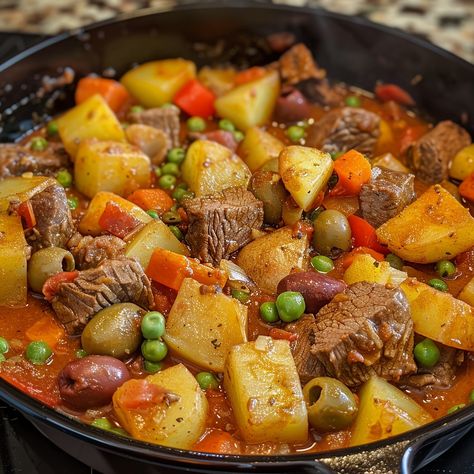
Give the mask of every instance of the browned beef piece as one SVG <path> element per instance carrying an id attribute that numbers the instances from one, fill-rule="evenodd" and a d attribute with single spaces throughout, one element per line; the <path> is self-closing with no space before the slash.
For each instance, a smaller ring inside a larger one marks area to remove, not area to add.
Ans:
<path id="1" fill-rule="evenodd" d="M 315 319 L 313 315 L 305 315 L 297 321 L 286 326 L 285 329 L 298 335 L 297 339 L 291 343 L 291 350 L 301 382 L 303 385 L 313 378 L 327 375 L 324 365 L 319 360 L 316 355 L 312 354 L 311 348 L 315 342 Z"/>
<path id="2" fill-rule="evenodd" d="M 129 114 L 128 118 L 130 122 L 148 125 L 161 130 L 167 134 L 173 147 L 179 147 L 180 143 L 179 135 L 180 131 L 180 119 L 179 121 L 180 112 L 178 108 L 174 106 L 148 109 L 140 112 L 133 112 Z"/>
<path id="3" fill-rule="evenodd" d="M 420 388 L 430 385 L 445 388 L 450 387 L 454 381 L 456 372 L 458 368 L 464 362 L 464 351 L 437 344 L 440 350 L 440 358 L 437 364 L 431 368 L 418 367 L 417 372 L 414 374 L 403 377 L 400 381 L 400 384 Z"/>
<path id="4" fill-rule="evenodd" d="M 397 381 L 404 375 L 414 372 L 416 368 L 413 358 L 413 324 L 410 314 L 408 301 L 401 290 L 373 283 L 361 282 L 352 285 L 342 293 L 335 296 L 332 301 L 318 312 L 314 326 L 314 343 L 311 348 L 311 353 L 324 365 L 327 375 L 337 378 L 350 387 L 358 386 L 376 374 L 388 380 Z"/>
<path id="5" fill-rule="evenodd" d="M 51 303 L 58 319 L 64 326 L 69 335 L 80 334 L 87 323 L 98 311 L 117 303 L 130 302 L 147 309 L 152 308 L 154 301 L 150 281 L 139 264 L 135 260 L 123 258 L 105 260 L 99 267 L 80 271 L 78 276 L 74 281 L 61 283 Z"/>
<path id="6" fill-rule="evenodd" d="M 450 163 L 458 151 L 467 146 L 471 143 L 471 139 L 467 131 L 451 121 L 442 121 L 436 125 L 433 129 L 423 136 L 416 142 L 408 148 L 407 153 L 408 162 L 418 178 L 427 183 L 432 184 L 439 183 L 448 177 L 448 172 Z"/>
<path id="7" fill-rule="evenodd" d="M 54 184 L 33 196 L 30 200 L 36 220 L 36 226 L 26 233 L 27 240 L 33 251 L 52 246 L 65 248 L 66 243 L 75 231 L 74 224 L 67 200 L 66 194 L 63 187 L 58 184 Z"/>
<path id="8" fill-rule="evenodd" d="M 253 194 L 242 187 L 227 189 L 220 193 L 204 197 L 185 200 L 183 206 L 187 213 L 189 220 L 189 224 L 186 239 L 191 248 L 192 256 L 200 259 L 205 262 L 217 265 L 221 259 L 228 257 L 234 252 L 250 242 L 252 229 L 259 229 L 263 223 L 263 204 L 253 196 Z"/>
<path id="9" fill-rule="evenodd" d="M 77 231 L 66 244 L 74 257 L 77 269 L 83 270 L 96 267 L 105 259 L 113 259 L 118 257 L 123 254 L 126 244 L 122 239 L 111 235 L 105 235 L 96 237 L 88 236 L 83 236 Z"/>
<path id="10" fill-rule="evenodd" d="M 370 156 L 373 152 L 380 133 L 379 128 L 380 122 L 380 118 L 377 114 L 363 109 L 350 107 L 335 109 L 323 116 L 321 120 L 309 127 L 306 145 L 318 148 L 330 153 L 335 152 L 343 152 L 353 149 Z"/>
<path id="11" fill-rule="evenodd" d="M 374 227 L 378 227 L 391 218 L 397 215 L 408 205 L 415 200 L 416 196 L 414 188 L 414 175 L 376 167 L 372 169 L 372 178 L 370 182 L 362 186 L 360 194 L 360 204 L 363 217 Z"/>
<path id="12" fill-rule="evenodd" d="M 26 172 L 31 172 L 35 174 L 48 175 L 52 175 L 60 169 L 70 166 L 70 159 L 63 147 L 59 144 L 50 143 L 46 150 L 41 152 L 31 150 L 27 147 L 15 144 L 0 144 L 0 178 L 11 176 L 19 176 Z"/>
<path id="13" fill-rule="evenodd" d="M 298 84 L 297 87 L 304 95 L 308 100 L 319 105 L 333 107 L 340 106 L 347 91 L 341 84 L 331 85 L 327 79 L 323 79 L 321 80 L 308 80 Z"/>
<path id="14" fill-rule="evenodd" d="M 280 57 L 279 64 L 280 75 L 284 84 L 288 84 L 293 85 L 309 79 L 322 80 L 326 75 L 325 70 L 318 67 L 314 59 L 310 50 L 302 43 L 298 43 L 291 48 Z"/>

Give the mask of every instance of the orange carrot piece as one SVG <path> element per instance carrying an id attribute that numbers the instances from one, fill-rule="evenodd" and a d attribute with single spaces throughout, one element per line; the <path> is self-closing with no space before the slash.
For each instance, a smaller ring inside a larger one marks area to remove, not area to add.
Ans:
<path id="1" fill-rule="evenodd" d="M 473 172 L 466 178 L 464 180 L 460 185 L 458 189 L 461 196 L 468 200 L 473 201 L 474 201 L 474 172 Z"/>
<path id="2" fill-rule="evenodd" d="M 262 77 L 266 74 L 266 69 L 262 67 L 255 66 L 237 73 L 234 79 L 234 85 L 241 85 L 258 79 Z"/>
<path id="3" fill-rule="evenodd" d="M 167 393 L 165 389 L 148 381 L 145 379 L 132 379 L 123 384 L 119 391 L 117 391 L 116 400 L 122 408 L 133 410 L 141 410 L 153 407 L 154 406 L 163 402 Z"/>
<path id="4" fill-rule="evenodd" d="M 114 80 L 98 77 L 85 77 L 80 79 L 76 88 L 75 97 L 76 104 L 79 104 L 95 94 L 100 94 L 105 100 L 114 112 L 119 112 L 126 104 L 130 102 L 131 97 L 125 87 L 120 83 Z"/>
<path id="5" fill-rule="evenodd" d="M 345 270 L 352 264 L 356 256 L 360 254 L 368 254 L 372 256 L 375 260 L 380 261 L 384 261 L 384 255 L 370 248 L 366 247 L 357 247 L 347 254 L 342 257 L 342 266 Z"/>
<path id="6" fill-rule="evenodd" d="M 335 187 L 330 192 L 330 196 L 354 196 L 359 194 L 361 189 L 362 185 L 370 181 L 371 177 L 371 166 L 368 160 L 360 153 L 355 150 L 350 150 L 334 161 L 334 170 L 338 177 L 338 181 Z"/>
<path id="7" fill-rule="evenodd" d="M 25 334 L 28 339 L 32 341 L 36 341 L 40 340 L 46 342 L 53 350 L 64 335 L 64 330 L 53 320 L 51 316 L 45 316 L 35 322 L 30 328 L 28 328 Z"/>
<path id="8" fill-rule="evenodd" d="M 153 188 L 149 189 L 138 189 L 126 198 L 146 211 L 151 210 L 156 210 L 160 215 L 170 210 L 174 203 L 173 199 L 162 189 Z"/>
<path id="9" fill-rule="evenodd" d="M 241 449 L 239 441 L 234 438 L 230 433 L 223 431 L 219 429 L 215 429 L 209 433 L 202 439 L 195 444 L 193 448 L 194 450 L 202 452 L 207 452 L 221 454 L 241 454 Z"/>
<path id="10" fill-rule="evenodd" d="M 79 276 L 79 272 L 76 270 L 69 272 L 61 272 L 54 275 L 48 278 L 43 285 L 42 292 L 45 297 L 46 301 L 52 301 L 55 295 L 59 290 L 60 285 L 63 283 L 69 283 L 73 281 Z"/>
<path id="11" fill-rule="evenodd" d="M 223 287 L 227 280 L 227 275 L 222 271 L 202 264 L 197 260 L 160 248 L 156 248 L 153 253 L 145 273 L 153 280 L 178 291 L 184 279 L 188 277 L 193 279 L 205 285 L 218 285 Z"/>
<path id="12" fill-rule="evenodd" d="M 268 335 L 274 339 L 277 339 L 290 341 L 290 342 L 295 340 L 299 337 L 297 333 L 293 333 L 279 328 L 271 328 Z"/>

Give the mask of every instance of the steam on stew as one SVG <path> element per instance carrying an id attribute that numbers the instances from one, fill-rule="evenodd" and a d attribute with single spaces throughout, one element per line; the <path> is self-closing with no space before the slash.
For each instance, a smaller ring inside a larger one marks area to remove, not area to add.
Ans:
<path id="1" fill-rule="evenodd" d="M 394 84 L 377 84 L 373 94 L 329 82 L 304 45 L 294 43 L 275 64 L 239 71 L 229 66 L 200 68 L 185 59 L 167 59 L 140 65 L 117 81 L 93 76 L 82 78 L 76 87 L 76 106 L 18 144 L 0 144 L 0 265 L 0 377 L 42 402 L 96 427 L 136 439 L 178 448 L 234 454 L 267 454 L 324 450 L 376 441 L 417 427 L 473 402 L 474 298 L 474 146 L 467 131 L 449 120 L 430 125 L 415 114 L 413 98 Z"/>

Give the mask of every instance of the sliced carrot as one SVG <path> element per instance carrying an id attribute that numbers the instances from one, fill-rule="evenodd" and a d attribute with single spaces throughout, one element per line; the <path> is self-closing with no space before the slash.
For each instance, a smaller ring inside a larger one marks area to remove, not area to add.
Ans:
<path id="1" fill-rule="evenodd" d="M 474 172 L 473 172 L 461 183 L 458 189 L 461 196 L 468 200 L 473 201 L 474 201 Z"/>
<path id="2" fill-rule="evenodd" d="M 197 260 L 160 248 L 156 248 L 153 253 L 145 273 L 153 280 L 175 290 L 179 290 L 182 283 L 185 278 L 192 278 L 205 285 L 218 285 L 222 287 L 226 284 L 227 276 L 223 271 L 202 264 Z"/>
<path id="3" fill-rule="evenodd" d="M 415 105 L 415 101 L 410 94 L 396 84 L 378 84 L 375 88 L 375 94 L 377 98 L 383 102 L 394 101 L 400 104 L 404 105 L 411 106 Z"/>
<path id="4" fill-rule="evenodd" d="M 53 350 L 59 342 L 64 336 L 64 331 L 54 320 L 51 316 L 44 316 L 33 324 L 25 333 L 26 337 L 31 341 L 36 341 L 40 340 L 46 342 Z"/>
<path id="5" fill-rule="evenodd" d="M 173 199 L 162 189 L 153 188 L 151 189 L 138 189 L 126 198 L 146 211 L 153 209 L 157 211 L 160 215 L 170 210 L 174 203 Z"/>
<path id="6" fill-rule="evenodd" d="M 340 157 L 334 162 L 334 170 L 338 177 L 338 181 L 335 187 L 330 192 L 330 196 L 355 196 L 359 194 L 362 186 L 371 180 L 371 166 L 369 162 L 362 154 L 355 150 L 350 150 Z"/>
<path id="7" fill-rule="evenodd" d="M 100 94 L 105 100 L 114 112 L 119 112 L 130 100 L 130 95 L 124 86 L 120 83 L 114 80 L 98 77 L 86 77 L 79 80 L 75 94 L 75 98 L 76 104 L 79 104 L 95 94 Z"/>
<path id="8" fill-rule="evenodd" d="M 389 253 L 389 250 L 381 245 L 378 241 L 375 228 L 363 218 L 353 215 L 347 217 L 351 230 L 353 243 L 355 247 L 366 247 L 374 250 L 379 253 L 385 254 Z"/>
<path id="9" fill-rule="evenodd" d="M 18 207 L 17 212 L 20 217 L 21 217 L 23 225 L 25 229 L 29 229 L 33 228 L 36 224 L 36 218 L 30 200 L 22 202 Z"/>
<path id="10" fill-rule="evenodd" d="M 234 79 L 235 85 L 239 85 L 254 81 L 264 76 L 267 72 L 265 68 L 261 67 L 255 66 L 237 73 Z"/>
<path id="11" fill-rule="evenodd" d="M 370 248 L 366 247 L 357 247 L 342 257 L 342 266 L 345 270 L 351 265 L 357 255 L 362 254 L 368 254 L 372 256 L 375 260 L 380 261 L 384 261 L 384 255 Z"/>
<path id="12" fill-rule="evenodd" d="M 197 451 L 221 454 L 241 454 L 241 449 L 239 441 L 234 438 L 230 433 L 223 431 L 219 429 L 215 429 L 207 434 L 204 438 L 199 441 L 194 445 L 193 449 Z"/>
<path id="13" fill-rule="evenodd" d="M 74 271 L 70 272 L 61 272 L 52 276 L 46 280 L 42 288 L 42 292 L 46 300 L 51 301 L 59 289 L 59 286 L 63 283 L 69 283 L 73 281 L 78 277 L 79 273 L 78 271 Z"/>
<path id="14" fill-rule="evenodd" d="M 295 340 L 298 338 L 298 334 L 294 333 L 278 328 L 272 328 L 269 332 L 269 336 L 273 338 L 273 339 L 277 339 L 290 341 L 290 342 Z"/>
<path id="15" fill-rule="evenodd" d="M 136 410 L 147 409 L 163 402 L 167 393 L 165 389 L 159 386 L 149 382 L 145 379 L 131 379 L 125 383 L 117 393 L 118 399 L 117 401 L 121 407 L 125 409 Z"/>
<path id="16" fill-rule="evenodd" d="M 111 202 L 107 202 L 106 206 L 99 220 L 99 225 L 101 229 L 108 232 L 116 237 L 123 238 L 132 232 L 137 226 L 141 224 L 141 221 L 124 210 L 115 202 L 109 201 Z"/>

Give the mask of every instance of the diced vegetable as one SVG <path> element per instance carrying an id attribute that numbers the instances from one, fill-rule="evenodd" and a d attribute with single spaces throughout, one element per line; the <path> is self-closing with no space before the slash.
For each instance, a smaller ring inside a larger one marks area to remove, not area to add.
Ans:
<path id="1" fill-rule="evenodd" d="M 353 249 L 353 250 L 342 257 L 342 266 L 345 270 L 351 265 L 357 255 L 363 254 L 367 254 L 371 256 L 376 260 L 380 262 L 384 260 L 384 255 L 369 248 L 365 247 L 357 247 Z"/>
<path id="2" fill-rule="evenodd" d="M 474 350 L 474 310 L 472 306 L 454 297 L 449 293 L 441 292 L 429 286 L 414 279 L 407 279 L 400 286 L 409 301 L 415 332 L 424 336 L 451 347 L 472 351 Z"/>
<path id="3" fill-rule="evenodd" d="M 234 85 L 234 79 L 236 72 L 234 68 L 230 67 L 217 69 L 206 66 L 199 70 L 198 74 L 198 78 L 203 85 L 212 90 L 215 95 L 218 96 L 222 95 L 230 90 Z"/>
<path id="4" fill-rule="evenodd" d="M 158 247 L 180 254 L 185 255 L 189 254 L 187 247 L 179 241 L 168 227 L 160 220 L 154 220 L 149 223 L 135 235 L 131 241 L 127 243 L 125 255 L 138 261 L 144 270 L 147 268 L 153 252 Z"/>
<path id="5" fill-rule="evenodd" d="M 210 267 L 202 264 L 198 261 L 162 248 L 156 248 L 153 253 L 148 266 L 146 270 L 146 274 L 155 281 L 175 290 L 179 290 L 184 279 L 190 277 L 205 285 L 217 285 L 224 287 L 227 277 L 226 273 L 221 270 Z"/>
<path id="6" fill-rule="evenodd" d="M 173 199 L 163 190 L 156 188 L 151 189 L 138 189 L 128 196 L 127 199 L 140 207 L 144 210 L 147 211 L 152 209 L 157 211 L 160 216 L 163 213 L 170 210 L 174 203 Z"/>
<path id="7" fill-rule="evenodd" d="M 174 96 L 179 89 L 190 80 L 194 78 L 196 73 L 196 68 L 194 63 L 190 61 L 179 58 L 154 61 L 145 63 L 129 71 L 121 78 L 121 82 L 127 89 L 140 103 L 149 108 L 161 106 L 166 103 L 172 102 Z"/>
<path id="8" fill-rule="evenodd" d="M 196 79 L 192 79 L 184 85 L 174 96 L 174 103 L 187 113 L 188 115 L 206 118 L 213 115 L 215 111 L 214 106 L 215 96 L 212 91 L 211 91 L 204 86 Z"/>
<path id="9" fill-rule="evenodd" d="M 393 143 L 394 139 L 394 135 L 393 134 L 392 129 L 388 122 L 382 119 L 381 118 L 380 125 L 380 132 L 379 137 L 377 143 L 377 150 L 381 150 L 381 151 L 389 149 Z"/>
<path id="10" fill-rule="evenodd" d="M 103 231 L 107 232 L 122 239 L 129 235 L 133 231 L 141 224 L 141 221 L 127 211 L 123 209 L 116 202 L 108 202 L 102 214 L 99 219 L 99 225 Z"/>
<path id="11" fill-rule="evenodd" d="M 285 145 L 277 138 L 265 131 L 257 127 L 251 127 L 246 131 L 244 140 L 241 143 L 239 149 L 239 154 L 248 166 L 251 171 L 254 172 L 267 162 L 270 160 L 278 158 Z"/>
<path id="12" fill-rule="evenodd" d="M 311 209 L 316 198 L 326 185 L 332 173 L 333 167 L 333 162 L 329 154 L 322 152 L 315 148 L 300 146 L 288 146 L 282 150 L 279 160 L 279 172 L 286 188 L 290 193 L 295 201 L 303 210 L 307 210 Z"/>
<path id="13" fill-rule="evenodd" d="M 261 336 L 256 341 L 234 346 L 231 350 L 226 362 L 224 381 L 224 386 L 232 406 L 236 422 L 245 441 L 252 443 L 267 442 L 275 442 L 298 443 L 306 441 L 308 433 L 308 425 L 307 412 L 298 375 L 288 342 Z"/>
<path id="14" fill-rule="evenodd" d="M 21 176 L 17 177 L 7 177 L 0 180 L 0 212 L 6 211 L 9 207 L 11 202 L 18 202 L 23 203 L 30 199 L 31 197 L 47 188 L 55 183 L 55 180 L 51 178 L 43 176 Z"/>
<path id="15" fill-rule="evenodd" d="M 133 379 L 126 382 L 116 391 L 113 397 L 114 411 L 122 426 L 136 439 L 161 445 L 183 449 L 190 449 L 204 432 L 208 409 L 208 405 L 205 394 L 200 388 L 194 377 L 184 365 L 179 364 L 149 376 L 144 380 Z"/>
<path id="16" fill-rule="evenodd" d="M 186 360 L 202 368 L 218 372 L 224 372 L 224 363 L 230 349 L 234 346 L 247 341 L 247 307 L 235 299 L 220 293 L 202 293 L 200 289 L 202 284 L 190 278 L 185 278 L 181 286 L 176 299 L 167 318 L 165 340 L 171 350 Z"/>
<path id="17" fill-rule="evenodd" d="M 385 153 L 379 156 L 378 156 L 372 160 L 372 167 L 379 167 L 391 170 L 405 173 L 409 173 L 411 171 L 390 153 Z"/>
<path id="18" fill-rule="evenodd" d="M 149 157 L 153 165 L 160 165 L 165 160 L 166 154 L 171 145 L 170 143 L 170 139 L 166 133 L 161 130 L 151 126 L 142 124 L 131 124 L 126 127 L 125 132 L 126 137 L 129 143 L 138 147 Z"/>
<path id="19" fill-rule="evenodd" d="M 337 185 L 331 190 L 330 194 L 334 196 L 354 196 L 359 194 L 361 189 L 362 185 L 370 181 L 371 177 L 371 166 L 368 160 L 360 153 L 355 150 L 350 150 L 334 161 L 334 170 L 338 177 Z"/>
<path id="20" fill-rule="evenodd" d="M 406 394 L 383 379 L 378 377 L 374 376 L 361 387 L 359 394 L 359 411 L 352 432 L 350 446 L 359 445 L 376 441 L 400 434 L 432 421 L 431 415 Z"/>
<path id="21" fill-rule="evenodd" d="M 359 209 L 359 200 L 357 196 L 325 196 L 322 205 L 325 209 L 329 209 L 339 211 L 347 217 L 351 215 L 356 213 Z"/>
<path id="22" fill-rule="evenodd" d="M 474 277 L 472 277 L 470 281 L 466 284 L 457 297 L 461 300 L 467 303 L 472 306 L 474 306 Z"/>
<path id="23" fill-rule="evenodd" d="M 468 176 L 474 172 L 474 144 L 471 144 L 458 152 L 455 156 L 450 165 L 449 173 L 450 177 L 455 179 L 462 180 L 466 179 Z"/>
<path id="24" fill-rule="evenodd" d="M 410 262 L 423 263 L 435 262 L 447 258 L 451 259 L 460 253 L 469 249 L 474 245 L 474 220 L 467 209 L 460 204 L 449 192 L 438 184 L 429 188 L 425 193 L 396 216 L 385 223 L 377 229 L 376 234 L 381 243 L 387 245 L 391 252 Z"/>
<path id="25" fill-rule="evenodd" d="M 266 73 L 265 67 L 255 66 L 244 70 L 237 73 L 234 78 L 234 85 L 240 85 L 255 81 L 263 77 Z"/>
<path id="26" fill-rule="evenodd" d="M 92 76 L 80 79 L 77 85 L 75 93 L 75 98 L 76 104 L 80 104 L 92 96 L 98 94 L 102 96 L 112 110 L 117 113 L 123 109 L 124 107 L 131 99 L 125 87 L 116 80 Z"/>
<path id="27" fill-rule="evenodd" d="M 349 285 L 360 281 L 364 281 L 376 283 L 384 285 L 388 283 L 390 279 L 390 267 L 389 263 L 384 261 L 380 262 L 376 260 L 371 256 L 366 254 L 360 254 L 355 256 L 352 263 L 346 270 L 343 277 L 344 281 Z"/>
<path id="28" fill-rule="evenodd" d="M 105 141 L 84 140 L 79 146 L 74 164 L 74 172 L 76 188 L 86 196 L 92 199 L 99 191 L 108 191 L 123 196 L 131 193 L 136 189 L 149 186 L 151 169 L 149 157 L 142 152 L 139 148 L 129 144 Z"/>
<path id="29" fill-rule="evenodd" d="M 220 117 L 229 119 L 235 124 L 237 128 L 244 131 L 251 127 L 261 125 L 267 122 L 273 112 L 280 89 L 279 75 L 277 71 L 272 71 L 264 76 L 252 81 L 238 86 L 228 92 L 220 97 L 215 102 L 215 107 L 217 112 Z"/>
<path id="30" fill-rule="evenodd" d="M 152 219 L 145 211 L 131 202 L 113 193 L 107 192 L 99 192 L 92 199 L 87 210 L 79 224 L 79 231 L 83 234 L 96 236 L 101 234 L 103 230 L 99 223 L 99 221 L 105 209 L 108 202 L 113 202 L 120 206 L 122 210 L 128 213 L 133 217 L 144 223 L 149 223 Z"/>
<path id="31" fill-rule="evenodd" d="M 347 218 L 350 224 L 353 241 L 355 247 L 367 247 L 372 249 L 380 253 L 389 253 L 386 247 L 380 245 L 377 238 L 376 229 L 364 219 L 354 215 L 352 215 Z"/>
<path id="32" fill-rule="evenodd" d="M 377 84 L 375 88 L 375 94 L 377 98 L 383 102 L 392 101 L 396 102 L 402 105 L 412 106 L 415 105 L 415 102 L 411 96 L 402 88 L 395 84 Z"/>
<path id="33" fill-rule="evenodd" d="M 75 157 L 81 141 L 90 138 L 94 138 L 98 140 L 107 140 L 119 142 L 125 142 L 125 134 L 119 121 L 102 96 L 97 94 L 90 97 L 80 104 L 71 109 L 57 119 L 58 132 L 66 150 L 71 156 Z"/>
<path id="34" fill-rule="evenodd" d="M 226 188 L 240 186 L 247 187 L 251 174 L 246 164 L 228 148 L 215 142 L 204 140 L 197 140 L 188 148 L 185 160 L 181 168 L 183 178 L 193 192 L 198 196 L 202 196 L 208 194 L 216 193 Z"/>
<path id="35" fill-rule="evenodd" d="M 41 340 L 46 342 L 53 350 L 59 342 L 64 336 L 65 333 L 63 328 L 59 326 L 53 318 L 49 315 L 43 317 L 35 322 L 31 327 L 26 330 L 25 335 L 30 341 L 34 341 Z"/>
<path id="36" fill-rule="evenodd" d="M 237 258 L 236 262 L 259 287 L 265 291 L 271 293 L 275 293 L 279 281 L 290 273 L 293 268 L 303 270 L 308 270 L 309 260 L 308 252 L 309 242 L 307 235 L 294 235 L 292 229 L 288 227 L 284 227 L 254 240 L 242 248 Z"/>
<path id="37" fill-rule="evenodd" d="M 206 452 L 222 454 L 241 454 L 241 451 L 239 441 L 236 439 L 228 432 L 217 429 L 212 431 L 208 434 L 193 447 L 194 450 L 202 452 Z"/>
<path id="38" fill-rule="evenodd" d="M 24 306 L 27 302 L 27 246 L 20 217 L 15 215 L 0 214 L 0 280 L 2 283 L 0 287 L 0 306 Z"/>
<path id="39" fill-rule="evenodd" d="M 461 196 L 468 200 L 472 202 L 474 202 L 474 172 L 464 179 L 464 180 L 459 186 L 459 192 Z"/>

